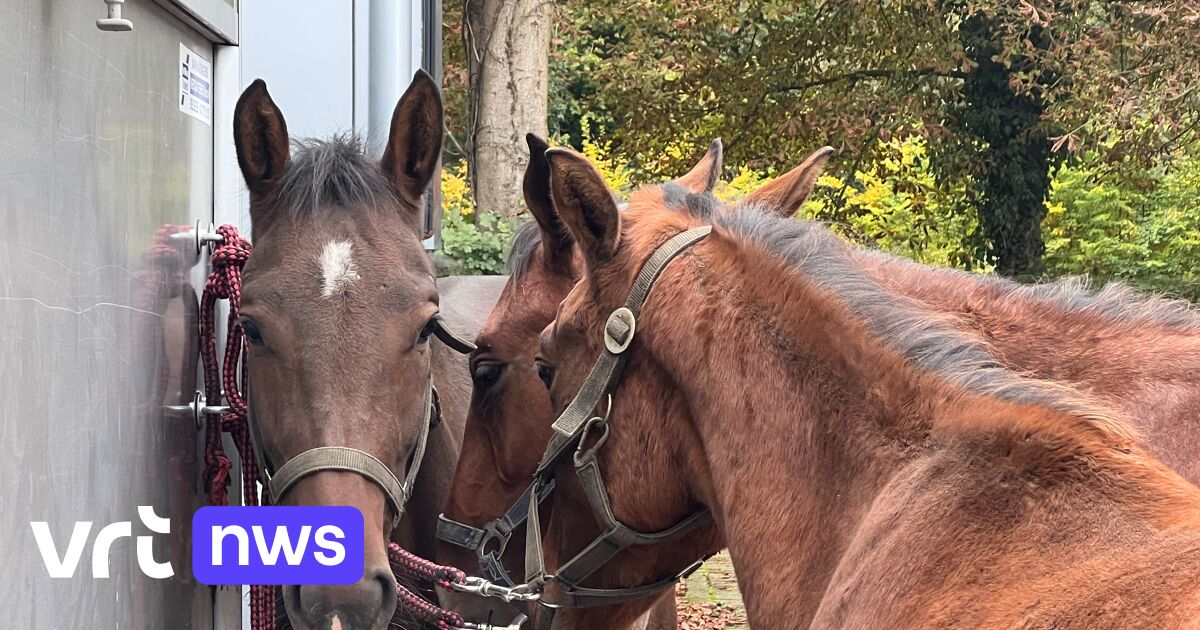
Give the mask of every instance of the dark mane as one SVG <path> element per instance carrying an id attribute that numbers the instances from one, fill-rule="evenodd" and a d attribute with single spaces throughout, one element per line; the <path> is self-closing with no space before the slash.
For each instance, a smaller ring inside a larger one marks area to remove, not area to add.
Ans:
<path id="1" fill-rule="evenodd" d="M 1091 422 L 1119 435 L 1127 435 L 1131 431 L 1104 409 L 1062 384 L 1025 377 L 1010 370 L 992 355 L 982 341 L 956 327 L 949 316 L 929 309 L 916 300 L 891 292 L 861 271 L 849 255 L 851 246 L 819 224 L 780 217 L 753 207 L 743 207 L 733 211 L 718 214 L 714 223 L 728 232 L 781 258 L 809 281 L 840 300 L 878 337 L 917 367 L 934 373 L 966 391 L 1016 403 L 1041 405 L 1087 418 Z"/>
<path id="2" fill-rule="evenodd" d="M 542 242 L 540 226 L 534 220 L 527 220 L 520 224 L 517 229 L 508 253 L 506 261 L 506 269 L 515 281 L 519 281 L 527 272 L 533 253 Z"/>
<path id="3" fill-rule="evenodd" d="M 1102 317 L 1118 324 L 1157 325 L 1179 328 L 1190 331 L 1200 331 L 1200 313 L 1190 302 L 1142 293 L 1121 282 L 1111 282 L 1097 289 L 1084 277 L 1070 277 L 1047 283 L 1023 284 L 999 276 L 978 274 L 956 269 L 926 267 L 910 260 L 875 250 L 861 250 L 863 255 L 881 259 L 898 266 L 921 267 L 926 271 L 950 277 L 973 286 L 997 291 L 1001 296 L 1017 301 L 1028 300 L 1051 303 L 1066 312 L 1077 312 Z"/>
<path id="4" fill-rule="evenodd" d="M 352 134 L 338 134 L 327 140 L 313 139 L 294 140 L 290 167 L 284 175 L 281 183 L 279 201 L 291 209 L 296 217 L 314 213 L 320 208 L 326 206 L 350 207 L 355 206 L 380 207 L 393 206 L 399 203 L 393 184 L 379 167 L 377 162 L 365 154 L 362 139 Z"/>
<path id="5" fill-rule="evenodd" d="M 721 204 L 711 192 L 694 193 L 690 192 L 680 185 L 674 182 L 667 182 L 659 186 L 662 193 L 663 199 L 668 208 L 680 212 L 684 212 L 704 221 L 711 222 L 713 216 Z"/>
<path id="6" fill-rule="evenodd" d="M 715 211 L 720 207 L 720 202 L 710 193 L 691 193 L 675 182 L 668 182 L 660 186 L 664 200 L 669 208 L 675 211 L 685 213 L 707 222 L 711 221 Z M 506 269 L 515 281 L 520 281 L 527 271 L 533 254 L 542 241 L 539 225 L 534 221 L 524 221 L 517 229 L 506 259 Z M 624 211 L 628 205 L 625 201 L 617 200 L 619 210 Z"/>

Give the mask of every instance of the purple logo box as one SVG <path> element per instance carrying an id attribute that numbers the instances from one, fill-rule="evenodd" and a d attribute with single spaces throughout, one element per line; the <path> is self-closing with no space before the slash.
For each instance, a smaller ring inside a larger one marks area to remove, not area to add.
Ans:
<path id="1" fill-rule="evenodd" d="M 277 584 L 297 585 L 318 584 L 323 585 L 352 584 L 360 580 L 364 573 L 364 519 L 358 508 L 347 506 L 209 506 L 197 510 L 192 519 L 192 563 L 195 580 L 208 585 Z"/>

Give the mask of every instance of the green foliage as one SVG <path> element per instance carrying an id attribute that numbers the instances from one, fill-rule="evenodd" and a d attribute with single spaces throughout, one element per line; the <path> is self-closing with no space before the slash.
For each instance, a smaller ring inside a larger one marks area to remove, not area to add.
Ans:
<path id="1" fill-rule="evenodd" d="M 916 134 L 879 143 L 873 161 L 847 181 L 832 175 L 821 176 L 813 195 L 798 213 L 808 218 L 829 222 L 834 229 L 854 241 L 931 265 L 978 269 L 987 268 L 979 256 L 977 215 L 968 205 L 965 183 L 941 186 L 935 176 L 925 140 Z"/>
<path id="2" fill-rule="evenodd" d="M 1141 289 L 1196 300 L 1200 298 L 1200 206 L 1200 155 L 1179 155 L 1170 168 L 1149 173 L 1151 180 L 1146 188 L 1114 178 L 1099 165 L 1100 158 L 1093 152 L 1058 169 L 1051 187 L 1043 233 L 1046 244 L 1045 268 L 1048 275 L 1085 275 L 1100 283 L 1115 280 L 1126 281 Z"/>
<path id="3" fill-rule="evenodd" d="M 1042 120 L 1046 105 L 1037 92 L 1020 90 L 1014 80 L 1022 71 L 1036 77 L 1035 84 L 1039 89 L 1054 82 L 1050 73 L 1038 74 L 1029 54 L 1007 53 L 990 17 L 978 12 L 967 17 L 958 28 L 963 51 L 973 64 L 966 75 L 950 126 L 964 142 L 973 142 L 979 158 L 984 165 L 973 178 L 979 217 L 991 245 L 989 257 L 1002 275 L 1032 278 L 1039 274 L 1044 249 L 1040 228 L 1045 212 L 1044 202 L 1050 185 L 1051 143 Z M 1042 28 L 1035 26 L 1029 35 L 1030 49 L 1039 50 L 1048 46 Z"/>
<path id="4" fill-rule="evenodd" d="M 486 212 L 477 213 L 467 183 L 465 166 L 444 169 L 442 177 L 441 267 L 444 275 L 492 275 L 504 273 L 505 256 L 513 234 L 513 226 L 499 214 Z"/>
<path id="5" fill-rule="evenodd" d="M 513 232 L 511 224 L 498 214 L 486 212 L 480 216 L 478 225 L 455 212 L 443 212 L 441 255 L 449 259 L 443 267 L 445 275 L 496 275 L 505 273 L 505 257 Z"/>

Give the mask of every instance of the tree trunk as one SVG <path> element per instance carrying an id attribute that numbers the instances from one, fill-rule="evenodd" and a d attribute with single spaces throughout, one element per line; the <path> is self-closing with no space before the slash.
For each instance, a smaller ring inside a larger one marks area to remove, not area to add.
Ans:
<path id="1" fill-rule="evenodd" d="M 1029 69 L 1027 60 L 1019 57 L 1012 60 L 1009 68 L 995 59 L 1002 52 L 988 17 L 978 13 L 967 18 L 960 27 L 960 36 L 966 53 L 976 65 L 969 73 L 963 87 L 965 106 L 958 111 L 956 123 L 965 131 L 986 143 L 980 154 L 986 170 L 976 176 L 981 226 L 991 243 L 991 254 L 999 274 L 1026 280 L 1036 279 L 1041 273 L 1044 247 L 1040 226 L 1046 214 L 1044 202 L 1050 187 L 1049 171 L 1055 159 L 1045 129 L 1040 126 L 1045 104 L 1034 94 L 1015 92 L 1010 83 L 1011 73 Z M 1042 35 L 1036 31 L 1030 35 L 1036 46 Z M 1044 76 L 1038 79 L 1043 85 L 1054 77 Z"/>
<path id="2" fill-rule="evenodd" d="M 549 39 L 552 20 L 552 0 L 464 0 L 464 27 L 469 87 L 468 168 L 476 206 L 481 211 L 499 213 L 511 218 L 520 211 L 522 175 L 528 158 L 524 135 L 530 132 L 547 136 Z"/>

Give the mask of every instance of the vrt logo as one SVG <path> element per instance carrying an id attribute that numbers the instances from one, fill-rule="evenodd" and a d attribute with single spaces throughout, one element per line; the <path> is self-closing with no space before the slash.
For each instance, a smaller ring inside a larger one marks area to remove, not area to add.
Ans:
<path id="1" fill-rule="evenodd" d="M 38 549 L 51 578 L 70 578 L 74 576 L 93 524 L 90 520 L 76 522 L 64 553 L 59 555 L 47 521 L 34 521 L 30 523 Z M 132 525 L 128 520 L 105 525 L 98 533 L 93 543 L 92 564 L 92 578 L 110 578 L 109 559 L 111 546 L 118 539 L 132 537 Z M 153 536 L 137 536 L 136 553 L 139 567 L 146 576 L 156 579 L 164 579 L 175 575 L 171 563 L 159 563 L 154 560 L 152 546 Z M 138 515 L 143 524 L 153 533 L 170 534 L 170 520 L 158 517 L 152 506 L 138 506 Z"/>

